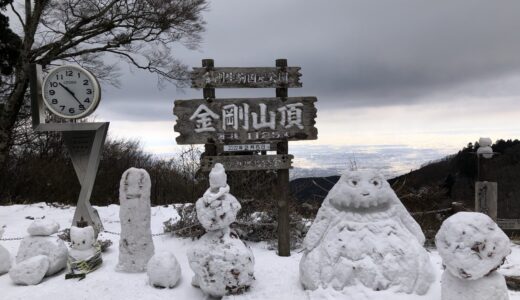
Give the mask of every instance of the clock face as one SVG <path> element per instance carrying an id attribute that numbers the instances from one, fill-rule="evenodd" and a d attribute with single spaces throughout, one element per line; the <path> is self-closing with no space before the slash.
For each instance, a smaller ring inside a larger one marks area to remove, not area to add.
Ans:
<path id="1" fill-rule="evenodd" d="M 99 85 L 96 79 L 91 73 L 80 67 L 72 65 L 66 65 L 54 69 L 48 74 L 43 83 L 43 98 L 46 105 L 51 112 L 64 118 L 74 119 L 86 117 L 96 109 L 100 99 L 100 90 Z"/>

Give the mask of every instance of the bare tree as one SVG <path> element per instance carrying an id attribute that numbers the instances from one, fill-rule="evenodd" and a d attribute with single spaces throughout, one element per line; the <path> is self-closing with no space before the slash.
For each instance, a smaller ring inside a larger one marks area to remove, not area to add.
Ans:
<path id="1" fill-rule="evenodd" d="M 107 80 L 112 84 L 118 85 L 114 75 L 117 71 L 117 65 L 107 63 L 102 54 L 113 55 L 137 68 L 157 74 L 160 81 L 167 80 L 179 85 L 187 78 L 187 67 L 174 57 L 171 46 L 178 42 L 190 48 L 196 47 L 200 41 L 200 33 L 203 32 L 205 24 L 200 13 L 207 8 L 206 0 L 29 0 L 25 0 L 24 17 L 19 11 L 19 7 L 10 5 L 23 29 L 21 51 L 15 65 L 14 72 L 11 79 L 4 81 L 9 83 L 7 95 L 0 106 L 0 168 L 4 165 L 12 136 L 13 129 L 28 89 L 29 67 L 31 63 L 41 64 L 44 68 L 52 63 L 76 62 L 92 70 L 99 78 Z"/>

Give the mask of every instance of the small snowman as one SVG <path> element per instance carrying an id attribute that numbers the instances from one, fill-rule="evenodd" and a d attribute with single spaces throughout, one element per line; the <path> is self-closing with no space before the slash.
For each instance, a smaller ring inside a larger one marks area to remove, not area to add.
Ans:
<path id="1" fill-rule="evenodd" d="M 225 295 L 238 294 L 248 290 L 254 279 L 254 257 L 250 248 L 234 234 L 230 230 L 229 225 L 235 221 L 237 214 L 241 207 L 236 198 L 229 193 L 229 188 L 224 168 L 221 164 L 217 163 L 209 174 L 210 187 L 196 203 L 197 217 L 207 232 L 196 243 L 187 253 L 190 266 L 195 274 L 191 284 L 201 288 L 203 292 L 213 297 L 221 297 Z"/>
<path id="2" fill-rule="evenodd" d="M 100 247 L 96 242 L 94 229 L 91 225 L 83 228 L 72 226 L 70 230 L 71 248 L 69 251 L 68 262 L 68 270 L 70 272 L 66 275 L 66 279 L 73 278 L 85 278 L 86 274 L 90 273 L 100 267 L 102 263 L 101 251 Z"/>
<path id="3" fill-rule="evenodd" d="M 511 253 L 509 238 L 490 217 L 482 213 L 470 212 L 459 212 L 444 221 L 435 238 L 435 242 L 445 268 L 441 281 L 441 300 L 509 300 L 509 295 L 504 277 L 496 271 L 503 263 L 507 255 Z"/>
<path id="4" fill-rule="evenodd" d="M 1 245 L 0 246 L 0 275 L 2 275 L 8 272 L 11 266 L 11 257 L 9 251 Z M 0 226 L 0 238 L 1 240 L 4 231 L 3 227 Z"/>

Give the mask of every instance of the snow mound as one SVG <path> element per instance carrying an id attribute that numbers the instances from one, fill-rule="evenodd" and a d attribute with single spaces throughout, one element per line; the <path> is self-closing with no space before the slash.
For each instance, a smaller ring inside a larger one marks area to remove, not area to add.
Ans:
<path id="1" fill-rule="evenodd" d="M 14 265 L 9 272 L 9 275 L 14 283 L 20 285 L 36 285 L 40 283 L 43 279 L 48 271 L 50 264 L 48 257 L 44 255 L 37 255 Z"/>
<path id="2" fill-rule="evenodd" d="M 225 295 L 238 294 L 248 290 L 254 280 L 254 257 L 250 248 L 236 236 L 231 234 L 227 231 L 218 230 L 208 232 L 199 240 L 195 244 L 187 253 L 190 266 L 195 274 L 192 284 L 201 288 L 203 292 L 214 297 L 221 297 Z"/>
<path id="3" fill-rule="evenodd" d="M 16 258 L 16 262 L 20 263 L 34 256 L 43 255 L 47 256 L 49 263 L 48 271 L 46 269 L 46 276 L 52 275 L 60 271 L 66 267 L 68 254 L 68 249 L 62 240 L 56 237 L 44 236 L 29 236 L 24 238 L 20 244 Z"/>
<path id="4" fill-rule="evenodd" d="M 28 234 L 32 236 L 49 236 L 55 233 L 57 233 L 60 227 L 58 223 L 56 221 L 52 220 L 44 219 L 39 219 L 41 220 L 36 220 L 30 224 L 30 225 L 27 230 Z"/>
<path id="5" fill-rule="evenodd" d="M 445 271 L 442 276 L 442 288 L 441 290 L 442 300 L 508 300 L 509 298 L 506 282 L 503 276 L 497 272 L 493 272 L 487 276 L 474 280 L 465 280 L 455 276 L 450 272 Z"/>
<path id="6" fill-rule="evenodd" d="M 116 270 L 126 272 L 145 272 L 146 265 L 154 253 L 154 247 L 151 230 L 151 213 L 150 196 L 151 182 L 149 174 L 144 169 L 130 168 L 123 173 L 120 184 L 119 196 L 120 198 L 120 208 L 121 238 L 119 244 L 119 261 Z"/>
<path id="7" fill-rule="evenodd" d="M 453 275 L 462 279 L 477 279 L 482 277 L 499 268 L 503 263 L 507 255 L 511 253 L 509 238 L 507 236 L 490 217 L 482 213 L 470 212 L 459 212 L 444 221 L 435 238 L 435 242 L 440 255 L 447 270 Z"/>
<path id="8" fill-rule="evenodd" d="M 394 287 L 397 291 L 409 293 L 425 294 L 434 280 L 434 272 L 427 252 L 422 246 L 425 239 L 420 227 L 406 210 L 382 175 L 376 171 L 370 170 L 346 172 L 331 190 L 324 201 L 304 241 L 304 254 L 300 262 L 300 280 L 304 288 L 312 290 L 330 287 L 339 290 L 360 284 L 378 291 Z"/>
<path id="9" fill-rule="evenodd" d="M 173 288 L 178 283 L 181 276 L 181 268 L 174 254 L 170 252 L 161 252 L 155 254 L 149 261 L 147 265 L 147 273 L 149 280 L 150 285 L 161 288 Z"/>
<path id="10" fill-rule="evenodd" d="M 0 246 L 0 275 L 2 275 L 8 272 L 11 266 L 11 257 L 9 251 L 1 245 Z M 0 237 L 1 239 L 1 234 Z"/>

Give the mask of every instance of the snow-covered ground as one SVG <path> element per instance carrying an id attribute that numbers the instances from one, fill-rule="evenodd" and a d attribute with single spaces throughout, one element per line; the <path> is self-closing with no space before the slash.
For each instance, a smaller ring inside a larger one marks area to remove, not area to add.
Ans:
<path id="1" fill-rule="evenodd" d="M 65 280 L 64 271 L 53 277 L 46 278 L 37 286 L 15 286 L 7 274 L 0 276 L 0 300 L 25 299 L 72 299 L 76 300 L 87 299 L 103 300 L 108 299 L 206 299 L 200 290 L 191 286 L 192 272 L 188 265 L 186 250 L 194 243 L 189 239 L 182 239 L 164 235 L 154 237 L 155 248 L 156 252 L 166 250 L 174 252 L 182 268 L 182 278 L 175 288 L 162 290 L 151 287 L 147 282 L 147 273 L 128 274 L 115 272 L 118 256 L 118 235 L 103 233 L 101 239 L 111 239 L 114 244 L 103 256 L 104 263 L 101 268 L 90 274 L 82 281 L 75 279 Z M 263 243 L 251 244 L 256 259 L 255 272 L 256 281 L 250 291 L 242 295 L 223 298 L 227 299 L 281 299 L 285 300 L 298 299 L 344 299 L 361 300 L 366 299 L 405 300 L 411 299 L 434 300 L 440 299 L 440 280 L 442 269 L 440 257 L 436 251 L 431 251 L 430 256 L 436 270 L 436 280 L 426 295 L 422 296 L 395 293 L 391 290 L 377 292 L 358 287 L 348 288 L 341 292 L 330 290 L 304 291 L 299 283 L 298 266 L 302 254 L 294 250 L 291 257 L 279 257 Z M 25 217 L 42 218 L 50 218 L 59 222 L 62 229 L 70 226 L 75 208 L 60 209 L 40 203 L 31 205 L 0 206 L 0 226 L 6 225 L 3 238 L 20 237 L 27 235 L 26 230 L 32 220 Z M 119 206 L 97 207 L 106 231 L 120 232 L 119 215 Z M 152 207 L 152 233 L 162 233 L 162 223 L 168 219 L 178 217 L 173 207 Z M 520 275 L 520 246 L 512 245 L 512 253 L 500 271 L 505 274 Z M 20 241 L 0 241 L 0 244 L 9 250 L 12 256 L 16 255 Z M 511 300 L 520 300 L 520 293 L 510 291 Z"/>

